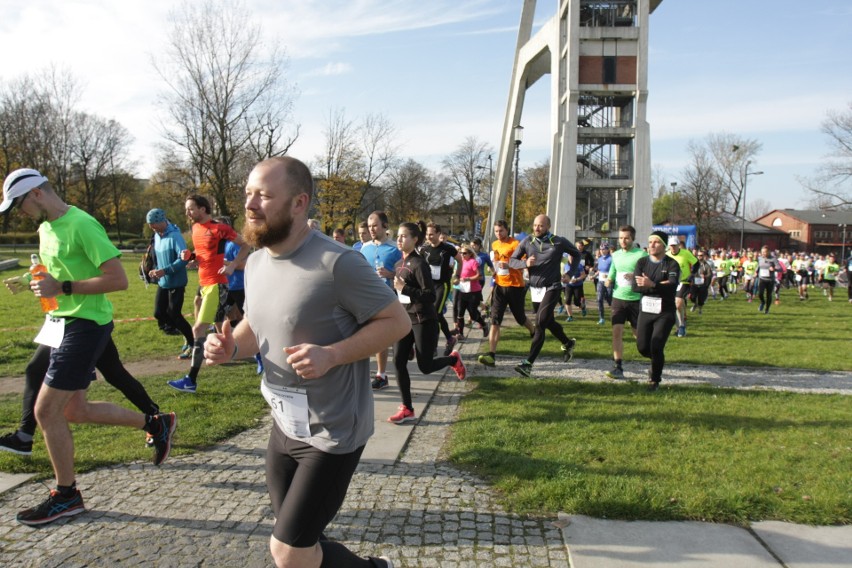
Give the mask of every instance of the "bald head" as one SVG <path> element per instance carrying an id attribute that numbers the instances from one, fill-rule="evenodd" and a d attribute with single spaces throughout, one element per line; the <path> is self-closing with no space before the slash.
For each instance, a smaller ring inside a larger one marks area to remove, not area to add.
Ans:
<path id="1" fill-rule="evenodd" d="M 546 215 L 542 214 L 535 217 L 533 225 L 533 231 L 536 237 L 541 237 L 545 235 L 550 230 L 551 222 L 550 218 Z"/>
<path id="2" fill-rule="evenodd" d="M 249 176 L 249 182 L 253 176 L 262 178 L 271 186 L 285 189 L 290 197 L 303 193 L 307 194 L 309 199 L 313 199 L 313 179 L 309 169 L 303 162 L 288 156 L 282 156 L 265 159 L 256 165 Z"/>

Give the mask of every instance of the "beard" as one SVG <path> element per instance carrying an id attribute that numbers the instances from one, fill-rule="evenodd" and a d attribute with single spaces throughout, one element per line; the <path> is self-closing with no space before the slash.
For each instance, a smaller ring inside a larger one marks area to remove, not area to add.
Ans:
<path id="1" fill-rule="evenodd" d="M 243 238 L 254 248 L 262 248 L 271 246 L 281 242 L 287 239 L 291 233 L 293 226 L 293 216 L 289 212 L 289 207 L 285 207 L 275 221 L 270 222 L 268 216 L 263 224 L 252 224 L 247 221 L 243 229 L 242 234 Z"/>

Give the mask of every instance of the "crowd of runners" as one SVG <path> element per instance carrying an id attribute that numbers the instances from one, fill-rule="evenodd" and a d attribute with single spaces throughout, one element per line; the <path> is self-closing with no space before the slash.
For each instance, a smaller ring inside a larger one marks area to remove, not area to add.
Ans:
<path id="1" fill-rule="evenodd" d="M 184 202 L 192 248 L 160 207 L 149 211 L 146 220 L 154 235 L 139 274 L 157 287 L 153 312 L 162 333 L 184 337 L 178 357 L 188 361 L 187 374 L 166 384 L 187 396 L 203 394 L 198 381 L 202 365 L 254 357 L 274 423 L 267 451 L 267 484 L 275 520 L 269 548 L 277 566 L 393 566 L 387 557 L 358 558 L 342 545 L 325 539 L 322 532 L 340 507 L 362 451 L 373 430 L 373 391 L 389 388 L 388 367 L 394 369 L 401 405 L 387 421 L 398 424 L 416 421 L 408 365 L 413 360 L 424 375 L 449 368 L 462 381 L 468 372 L 456 345 L 471 333 L 478 332 L 489 342 L 477 363 L 495 367 L 506 309 L 531 334 L 528 354 L 512 366 L 521 377 L 530 377 L 548 334 L 557 339 L 563 363 L 572 361 L 578 340 L 567 335 L 563 322 L 588 314 L 585 289 L 593 286 L 599 325 L 611 324 L 613 366 L 607 376 L 623 380 L 624 329 L 629 324 L 638 353 L 650 360 L 647 389 L 657 391 L 663 375 L 666 344 L 673 328 L 679 338 L 687 336 L 689 311 L 701 313 L 710 299 L 726 300 L 740 294 L 767 316 L 787 289 L 801 301 L 834 300 L 835 289 L 848 283 L 852 258 L 839 263 L 834 255 L 741 251 L 687 250 L 678 238 L 659 231 L 639 236 L 631 225 L 619 226 L 617 242 L 570 241 L 552 233 L 550 217 L 536 215 L 530 236 L 512 238 L 506 221 L 495 221 L 490 247 L 478 239 L 454 245 L 437 223 L 400 222 L 394 235 L 386 212 L 374 210 L 358 228 L 358 241 L 350 248 L 341 229 L 326 237 L 308 215 L 313 199 L 313 179 L 305 164 L 287 156 L 258 162 L 246 181 L 246 225 L 239 234 L 225 218 L 214 218 L 212 205 L 203 195 L 189 195 Z M 74 475 L 74 445 L 69 421 L 119 425 L 143 430 L 156 466 L 167 460 L 178 421 L 175 412 L 164 412 L 123 366 L 111 337 L 113 309 L 105 294 L 127 288 L 127 277 L 102 226 L 88 214 L 64 202 L 38 170 L 20 169 L 6 177 L 0 212 L 14 211 L 39 221 L 41 265 L 34 265 L 30 279 L 10 278 L 4 284 L 14 292 L 27 287 L 51 307 L 27 370 L 20 429 L 0 437 L 0 450 L 30 456 L 38 424 L 54 469 L 56 484 L 44 501 L 17 513 L 18 522 L 40 526 L 86 510 Z M 140 410 L 86 400 L 95 367 Z M 182 314 L 189 268 L 197 268 L 199 287 L 193 301 L 194 322 L 191 326 Z M 296 293 L 281 293 L 282 282 L 294 283 Z M 370 372 L 369 358 L 376 357 L 376 374 Z"/>

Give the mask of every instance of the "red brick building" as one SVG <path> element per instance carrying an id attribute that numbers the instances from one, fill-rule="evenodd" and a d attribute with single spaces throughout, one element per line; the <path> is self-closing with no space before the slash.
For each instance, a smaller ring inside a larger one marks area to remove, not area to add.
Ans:
<path id="1" fill-rule="evenodd" d="M 835 251 L 839 258 L 842 254 L 849 253 L 852 242 L 852 211 L 795 210 L 791 209 L 776 209 L 755 220 L 759 224 L 786 232 L 790 237 L 790 246 L 792 250 L 812 252 L 823 254 Z"/>

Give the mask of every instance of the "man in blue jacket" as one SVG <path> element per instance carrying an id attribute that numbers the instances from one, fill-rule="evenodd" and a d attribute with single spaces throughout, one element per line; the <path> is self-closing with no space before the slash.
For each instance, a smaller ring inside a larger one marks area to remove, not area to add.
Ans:
<path id="1" fill-rule="evenodd" d="M 179 356 L 182 359 L 188 359 L 194 342 L 192 328 L 182 313 L 186 288 L 188 281 L 186 268 L 187 262 L 180 258 L 181 251 L 187 249 L 186 243 L 178 227 L 168 221 L 165 213 L 162 209 L 156 208 L 149 211 L 146 218 L 148 224 L 154 232 L 154 248 L 156 260 L 155 268 L 149 273 L 149 277 L 158 280 L 154 315 L 161 327 L 173 327 L 186 339 Z"/>

